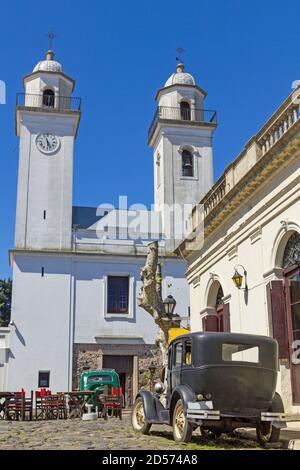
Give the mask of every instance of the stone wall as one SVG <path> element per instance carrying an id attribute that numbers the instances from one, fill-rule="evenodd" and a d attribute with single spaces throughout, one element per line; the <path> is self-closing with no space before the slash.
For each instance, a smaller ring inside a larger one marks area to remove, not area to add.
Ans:
<path id="1" fill-rule="evenodd" d="M 103 344 L 74 344 L 73 359 L 73 376 L 72 385 L 74 390 L 79 387 L 80 374 L 85 371 L 92 370 L 98 370 L 102 368 L 102 359 L 104 355 L 122 355 L 137 356 L 137 370 L 134 369 L 133 381 L 136 381 L 138 389 L 142 388 L 149 389 L 151 382 L 159 381 L 159 376 L 162 368 L 161 355 L 159 348 L 155 345 L 143 345 Z M 149 367 L 152 362 L 156 368 L 153 377 L 153 381 L 151 381 L 151 374 L 149 370 Z"/>

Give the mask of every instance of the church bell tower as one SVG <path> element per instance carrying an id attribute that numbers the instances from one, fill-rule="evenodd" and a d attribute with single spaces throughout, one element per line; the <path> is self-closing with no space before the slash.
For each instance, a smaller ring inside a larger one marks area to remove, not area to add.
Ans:
<path id="1" fill-rule="evenodd" d="M 192 75 L 186 72 L 183 63 L 178 63 L 176 70 L 169 78 L 163 88 L 159 89 L 156 96 L 157 109 L 148 134 L 148 145 L 153 148 L 154 164 L 154 199 L 156 208 L 161 215 L 162 232 L 168 241 L 169 250 L 173 250 L 182 239 L 184 226 L 193 206 L 199 203 L 203 197 L 213 185 L 212 137 L 217 125 L 216 112 L 205 110 L 204 104 L 206 92 L 197 85 Z"/>
<path id="2" fill-rule="evenodd" d="M 80 107 L 80 99 L 72 96 L 75 82 L 63 72 L 62 65 L 54 59 L 54 53 L 49 49 L 45 58 L 36 65 L 32 73 L 24 77 L 23 82 L 25 93 L 17 94 L 16 119 L 16 134 L 20 137 L 15 242 L 15 248 L 32 249 L 66 250 L 71 249 L 73 163 L 74 141 L 77 134 L 81 114 Z"/>

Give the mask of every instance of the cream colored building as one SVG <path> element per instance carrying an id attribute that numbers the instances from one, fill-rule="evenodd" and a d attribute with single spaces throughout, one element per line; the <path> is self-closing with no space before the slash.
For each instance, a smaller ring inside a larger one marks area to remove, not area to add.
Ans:
<path id="1" fill-rule="evenodd" d="M 191 318 L 191 331 L 207 330 L 239 332 L 274 336 L 279 341 L 280 365 L 278 391 L 284 399 L 286 410 L 296 411 L 300 404 L 300 366 L 292 363 L 293 341 L 300 340 L 300 110 L 297 95 L 298 88 L 276 111 L 256 135 L 250 139 L 241 153 L 226 169 L 223 174 L 202 200 L 200 206 L 194 208 L 192 218 L 194 238 L 193 242 L 186 240 L 176 249 L 188 262 L 187 278 L 190 286 Z M 237 288 L 232 278 L 236 271 L 243 276 L 242 288 Z M 204 221 L 204 240 L 201 247 L 201 225 Z"/>

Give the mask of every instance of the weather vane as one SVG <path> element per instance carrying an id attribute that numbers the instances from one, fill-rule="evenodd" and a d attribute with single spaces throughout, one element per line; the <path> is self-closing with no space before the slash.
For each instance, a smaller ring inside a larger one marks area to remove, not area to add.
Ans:
<path id="1" fill-rule="evenodd" d="M 58 37 L 51 31 L 49 31 L 47 35 L 49 43 L 49 50 L 52 50 L 53 43 L 53 39 L 56 37 Z"/>
<path id="2" fill-rule="evenodd" d="M 174 50 L 177 52 L 176 61 L 180 63 L 183 63 L 183 55 L 185 52 L 185 50 L 181 47 L 179 47 Z"/>

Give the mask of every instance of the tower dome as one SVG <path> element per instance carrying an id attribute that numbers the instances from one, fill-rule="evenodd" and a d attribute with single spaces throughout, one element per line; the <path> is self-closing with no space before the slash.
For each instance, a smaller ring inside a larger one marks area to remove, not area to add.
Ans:
<path id="1" fill-rule="evenodd" d="M 170 86 L 175 84 L 194 85 L 196 85 L 195 80 L 191 74 L 184 72 L 184 65 L 183 63 L 179 63 L 176 68 L 176 72 L 171 75 L 168 79 L 165 84 L 165 87 Z"/>
<path id="2" fill-rule="evenodd" d="M 41 61 L 34 67 L 33 72 L 41 71 L 50 72 L 61 72 L 63 71 L 62 66 L 60 63 L 54 60 L 54 55 L 53 51 L 49 50 L 46 55 L 46 59 Z"/>

